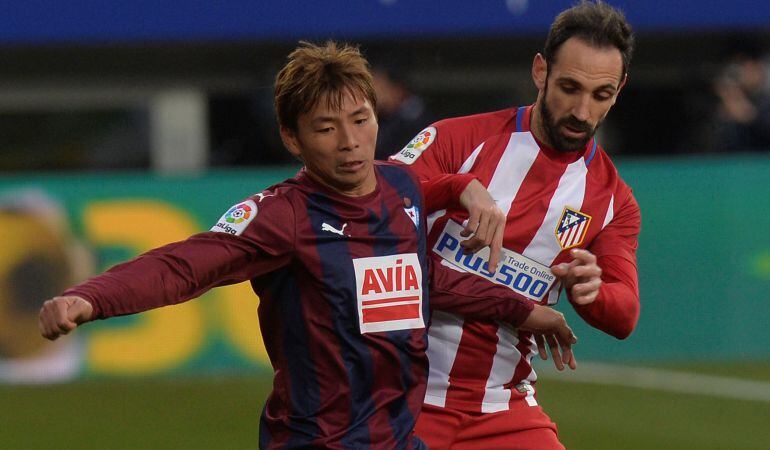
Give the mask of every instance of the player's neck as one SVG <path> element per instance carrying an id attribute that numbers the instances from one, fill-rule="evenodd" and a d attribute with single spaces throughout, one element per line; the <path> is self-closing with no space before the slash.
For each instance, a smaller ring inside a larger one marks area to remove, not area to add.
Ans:
<path id="1" fill-rule="evenodd" d="M 374 168 L 370 166 L 371 173 L 360 183 L 348 186 L 336 184 L 328 181 L 311 170 L 305 169 L 305 171 L 312 180 L 327 190 L 339 195 L 346 197 L 358 198 L 367 196 L 375 192 L 377 188 L 377 180 L 374 172 Z"/>

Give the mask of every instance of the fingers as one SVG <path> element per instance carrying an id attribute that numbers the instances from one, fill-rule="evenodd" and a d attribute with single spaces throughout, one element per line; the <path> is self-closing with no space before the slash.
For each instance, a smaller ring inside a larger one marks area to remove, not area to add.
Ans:
<path id="1" fill-rule="evenodd" d="M 581 305 L 592 303 L 598 295 L 602 282 L 600 278 L 593 278 L 588 281 L 576 284 L 571 289 L 571 296 L 572 302 Z"/>
<path id="2" fill-rule="evenodd" d="M 472 208 L 469 212 L 469 217 L 466 223 L 464 228 L 460 234 L 463 237 L 468 237 L 474 234 L 477 230 L 479 226 L 480 218 L 480 213 L 478 209 Z"/>
<path id="3" fill-rule="evenodd" d="M 505 225 L 505 221 L 501 221 L 494 229 L 490 246 L 490 254 L 488 264 L 488 268 L 489 272 L 494 273 L 501 258 Z"/>
<path id="4" fill-rule="evenodd" d="M 577 343 L 577 338 L 571 329 L 566 323 L 566 320 L 563 325 L 557 330 L 557 339 L 561 347 L 562 357 L 562 363 L 568 365 L 572 370 L 576 370 L 576 360 L 573 352 L 571 346 Z"/>
<path id="5" fill-rule="evenodd" d="M 77 297 L 56 297 L 45 302 L 42 307 L 39 314 L 38 326 L 42 336 L 53 341 L 60 336 L 67 334 L 78 326 L 78 323 L 90 320 L 93 309 L 90 303 Z"/>
<path id="6" fill-rule="evenodd" d="M 600 277 L 602 272 L 600 267 L 594 263 L 593 264 L 583 265 L 576 265 L 570 269 L 570 274 L 577 278 L 587 278 Z"/>
<path id="7" fill-rule="evenodd" d="M 596 264 L 596 256 L 591 252 L 585 249 L 579 248 L 573 248 L 570 253 L 572 257 L 579 260 L 585 264 Z"/>
<path id="8" fill-rule="evenodd" d="M 470 215 L 463 229 L 460 233 L 462 237 L 471 237 L 461 242 L 461 245 L 466 253 L 474 253 L 489 245 L 490 249 L 489 259 L 487 265 L 487 271 L 495 273 L 501 257 L 506 218 L 504 214 L 496 204 L 492 203 L 485 207 L 473 208 L 469 211 Z"/>
<path id="9" fill-rule="evenodd" d="M 60 336 L 68 333 L 78 325 L 67 318 L 67 310 L 68 306 L 66 302 L 59 298 L 46 301 L 40 311 L 39 318 L 39 326 L 42 336 L 53 341 Z"/>
<path id="10" fill-rule="evenodd" d="M 553 358 L 554 364 L 557 370 L 561 371 L 564 369 L 564 365 L 561 354 L 560 349 L 559 343 L 554 335 L 548 333 L 545 337 L 551 354 Z"/>

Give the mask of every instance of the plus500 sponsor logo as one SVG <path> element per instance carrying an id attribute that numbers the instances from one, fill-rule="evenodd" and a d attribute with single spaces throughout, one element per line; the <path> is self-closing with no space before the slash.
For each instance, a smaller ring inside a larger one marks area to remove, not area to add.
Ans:
<path id="1" fill-rule="evenodd" d="M 489 251 L 472 254 L 465 254 L 463 249 L 460 245 L 460 240 L 446 232 L 443 232 L 434 248 L 435 252 L 452 264 L 496 283 L 506 286 L 532 300 L 540 301 L 549 290 L 555 281 L 555 277 L 546 267 L 508 250 L 504 250 L 504 257 L 495 273 L 490 272 L 486 260 Z"/>

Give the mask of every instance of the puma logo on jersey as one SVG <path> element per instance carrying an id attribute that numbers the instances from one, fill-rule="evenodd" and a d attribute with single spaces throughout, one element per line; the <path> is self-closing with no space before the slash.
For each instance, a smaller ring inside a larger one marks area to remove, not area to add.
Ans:
<path id="1" fill-rule="evenodd" d="M 259 201 L 260 203 L 266 198 L 275 196 L 275 194 L 271 194 L 259 193 L 255 195 L 259 197 Z"/>
<path id="2" fill-rule="evenodd" d="M 337 229 L 330 225 L 324 222 L 323 222 L 321 227 L 321 231 L 324 231 L 333 233 L 337 234 L 341 236 L 345 236 L 344 231 L 345 227 L 349 224 L 345 223 L 344 223 L 341 228 L 342 229 Z"/>
<path id="3" fill-rule="evenodd" d="M 356 294 L 359 316 L 359 324 L 361 333 L 392 331 L 425 327 L 422 311 L 422 271 L 417 254 L 410 253 L 353 259 L 356 279 Z"/>

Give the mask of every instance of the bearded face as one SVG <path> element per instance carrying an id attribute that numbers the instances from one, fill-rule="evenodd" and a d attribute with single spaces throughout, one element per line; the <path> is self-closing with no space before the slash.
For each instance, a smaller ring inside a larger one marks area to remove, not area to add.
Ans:
<path id="1" fill-rule="evenodd" d="M 544 92 L 544 98 L 540 109 L 542 126 L 549 142 L 556 151 L 563 152 L 573 152 L 582 150 L 593 137 L 603 121 L 599 121 L 594 125 L 586 121 L 579 120 L 569 113 L 561 117 L 555 117 L 549 106 L 550 101 L 549 94 L 548 85 L 546 81 Z"/>

